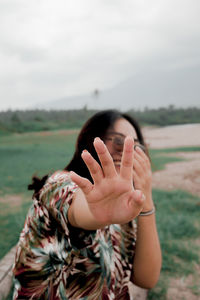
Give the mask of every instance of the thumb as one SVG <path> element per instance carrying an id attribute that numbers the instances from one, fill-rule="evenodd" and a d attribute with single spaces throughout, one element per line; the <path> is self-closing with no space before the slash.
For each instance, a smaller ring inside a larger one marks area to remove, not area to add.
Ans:
<path id="1" fill-rule="evenodd" d="M 79 187 L 80 188 L 81 188 L 84 194 L 87 195 L 89 194 L 93 187 L 92 183 L 87 179 L 83 177 L 80 176 L 73 171 L 70 171 L 70 177 L 72 181 L 76 183 Z"/>
<path id="2" fill-rule="evenodd" d="M 142 192 L 141 190 L 134 190 L 132 193 L 132 197 L 134 204 L 135 205 L 142 208 L 145 200 L 145 196 Z"/>

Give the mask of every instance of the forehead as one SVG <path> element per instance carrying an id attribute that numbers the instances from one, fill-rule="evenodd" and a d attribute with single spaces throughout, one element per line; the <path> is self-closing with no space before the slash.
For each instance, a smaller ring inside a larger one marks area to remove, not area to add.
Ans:
<path id="1" fill-rule="evenodd" d="M 129 136 L 128 135 L 133 137 L 133 138 L 137 137 L 136 131 L 135 130 L 131 123 L 129 123 L 126 119 L 122 118 L 118 119 L 114 124 L 114 128 L 113 126 L 114 131 L 122 134 L 125 136 Z"/>

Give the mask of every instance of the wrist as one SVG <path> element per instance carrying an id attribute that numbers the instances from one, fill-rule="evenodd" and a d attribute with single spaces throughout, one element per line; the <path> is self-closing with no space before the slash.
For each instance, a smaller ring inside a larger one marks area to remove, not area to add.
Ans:
<path id="1" fill-rule="evenodd" d="M 145 201 L 141 212 L 145 212 L 150 211 L 155 207 L 153 201 L 151 193 L 147 193 L 149 194 L 145 194 Z"/>
<path id="2" fill-rule="evenodd" d="M 68 212 L 68 216 L 67 214 L 68 219 L 68 223 L 69 222 L 71 226 L 75 227 L 79 227 L 77 223 L 76 222 L 73 211 L 73 205 L 72 203 L 69 207 Z"/>
<path id="3" fill-rule="evenodd" d="M 94 230 L 105 227 L 101 224 L 99 224 L 92 214 L 88 206 L 88 204 L 84 195 L 81 189 L 79 189 L 74 195 L 72 202 L 68 210 L 68 220 L 70 224 L 74 227 L 81 228 L 85 230 Z"/>
<path id="4" fill-rule="evenodd" d="M 154 206 L 151 210 L 143 211 L 142 210 L 138 216 L 147 216 L 151 215 L 155 213 L 155 208 Z"/>

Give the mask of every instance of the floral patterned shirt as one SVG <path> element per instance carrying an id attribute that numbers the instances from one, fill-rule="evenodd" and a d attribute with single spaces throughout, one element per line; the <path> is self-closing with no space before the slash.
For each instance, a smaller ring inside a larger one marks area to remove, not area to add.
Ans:
<path id="1" fill-rule="evenodd" d="M 136 235 L 136 222 L 131 222 L 122 226 L 115 224 L 93 231 L 84 230 L 72 227 L 68 221 L 67 216 L 68 208 L 72 201 L 73 195 L 77 189 L 77 185 L 71 181 L 68 173 L 63 171 L 56 171 L 47 181 L 40 192 L 39 200 L 35 199 L 28 213 L 17 247 L 15 262 L 13 268 L 15 287 L 13 299 L 40 299 L 67 300 L 86 299 L 90 300 L 101 299 L 109 300 L 114 299 L 132 299 L 129 292 L 130 279 L 133 271 L 133 264 Z"/>

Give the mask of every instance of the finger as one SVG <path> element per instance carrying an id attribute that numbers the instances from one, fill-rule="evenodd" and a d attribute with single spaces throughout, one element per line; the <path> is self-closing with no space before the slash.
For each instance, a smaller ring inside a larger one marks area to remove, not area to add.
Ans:
<path id="1" fill-rule="evenodd" d="M 133 190 L 132 195 L 132 199 L 129 199 L 133 201 L 132 205 L 133 203 L 133 205 L 141 207 L 143 204 L 145 200 L 145 196 L 142 192 L 141 190 Z"/>
<path id="2" fill-rule="evenodd" d="M 93 186 L 91 182 L 87 179 L 80 176 L 74 172 L 72 171 L 70 171 L 70 176 L 71 180 L 77 184 L 82 190 L 85 195 L 88 195 L 91 191 L 93 188 Z"/>
<path id="3" fill-rule="evenodd" d="M 133 144 L 134 146 L 134 141 L 132 137 L 128 136 L 125 140 L 123 151 L 121 163 L 120 174 L 123 178 L 128 179 L 128 180 L 132 178 L 133 164 L 133 157 L 134 149 Z"/>
<path id="4" fill-rule="evenodd" d="M 137 171 L 133 170 L 133 176 L 134 188 L 138 189 L 141 184 L 140 183 L 140 178 L 136 172 Z"/>
<path id="5" fill-rule="evenodd" d="M 142 144 L 138 144 L 136 140 L 135 146 L 134 144 L 134 148 L 135 150 L 137 146 L 138 147 L 145 153 L 146 153 L 146 147 Z"/>
<path id="6" fill-rule="evenodd" d="M 134 166 L 133 166 L 136 173 L 140 176 L 145 172 L 143 164 L 139 161 L 138 162 L 138 158 L 135 158 L 134 162 Z"/>
<path id="7" fill-rule="evenodd" d="M 148 169 L 146 168 L 151 168 L 150 160 L 149 159 L 147 155 L 142 151 L 140 151 L 142 150 L 138 148 L 140 147 L 136 147 L 136 149 L 134 153 L 134 158 L 140 163 L 144 170 Z"/>
<path id="8" fill-rule="evenodd" d="M 103 177 L 103 173 L 101 168 L 99 164 L 97 162 L 91 155 L 87 150 L 84 150 L 81 155 L 89 171 L 94 182 L 95 183 L 97 183 L 101 181 Z"/>
<path id="9" fill-rule="evenodd" d="M 112 177 L 117 175 L 117 173 L 114 164 L 113 160 L 106 146 L 103 141 L 99 138 L 95 138 L 94 142 L 94 146 L 102 166 L 103 172 L 105 176 L 105 177 L 112 178 Z"/>
<path id="10" fill-rule="evenodd" d="M 144 161 L 150 165 L 150 162 L 148 157 L 144 151 L 139 147 L 141 146 L 136 146 L 135 148 L 135 152 L 141 159 L 142 157 Z"/>

